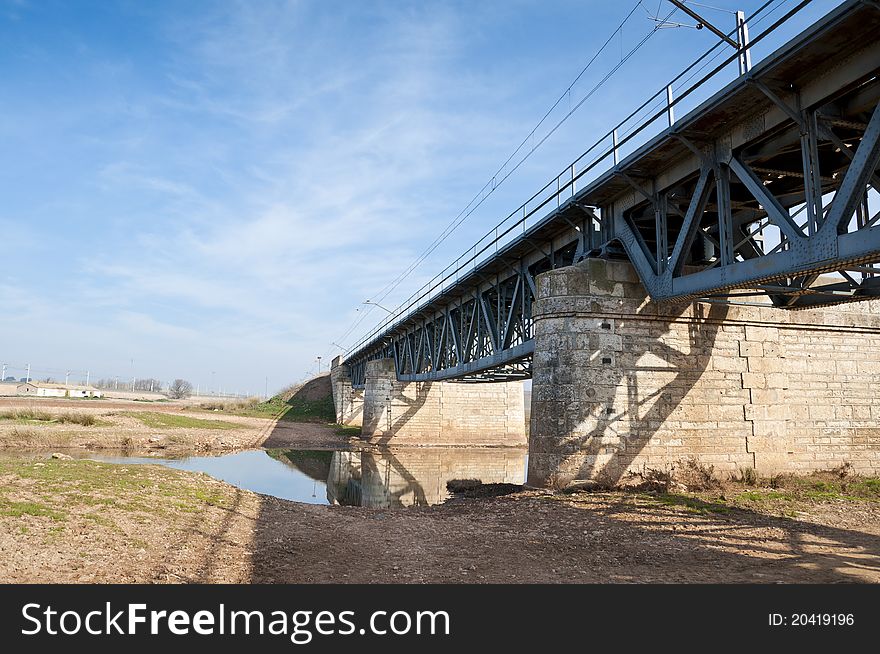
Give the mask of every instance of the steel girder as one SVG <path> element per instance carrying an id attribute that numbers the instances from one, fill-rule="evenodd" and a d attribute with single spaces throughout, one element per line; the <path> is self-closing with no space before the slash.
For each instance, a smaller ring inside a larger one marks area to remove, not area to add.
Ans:
<path id="1" fill-rule="evenodd" d="M 359 346 L 346 359 L 355 386 L 364 386 L 366 361 L 393 357 L 400 381 L 461 380 L 506 380 L 529 376 L 533 343 L 531 307 L 535 294 L 534 277 L 542 271 L 592 256 L 630 258 L 652 300 L 665 301 L 700 299 L 727 302 L 766 293 L 776 306 L 793 309 L 871 298 L 880 291 L 880 214 L 871 214 L 871 195 L 876 202 L 880 154 L 880 14 L 877 3 L 849 0 L 618 163 L 617 143 L 598 161 L 613 160 L 614 166 L 588 183 L 572 164 L 567 200 L 558 191 L 538 207 L 556 206 L 527 230 L 523 208 L 523 233 L 470 272 Z"/>
<path id="2" fill-rule="evenodd" d="M 366 379 L 366 362 L 382 358 L 393 358 L 398 380 L 403 381 L 428 381 L 451 380 L 464 382 L 507 381 L 531 378 L 531 356 L 534 350 L 532 309 L 536 296 L 535 275 L 554 268 L 571 265 L 582 257 L 594 243 L 588 242 L 587 229 L 578 225 L 547 246 L 546 251 L 531 245 L 519 259 L 507 260 L 507 266 L 490 278 L 477 274 L 478 285 L 467 292 L 432 305 L 411 316 L 367 356 L 347 361 L 353 387 L 364 387 Z M 579 209 L 582 225 L 588 225 L 592 216 L 591 212 Z"/>
<path id="3" fill-rule="evenodd" d="M 759 88 L 790 117 L 773 131 L 732 150 L 717 142 L 699 144 L 700 172 L 658 192 L 648 190 L 656 180 L 625 178 L 645 199 L 625 210 L 605 209 L 614 216 L 613 229 L 653 300 L 725 297 L 724 290 L 755 286 L 758 293 L 767 293 L 777 307 L 800 308 L 875 297 L 880 293 L 879 272 L 871 263 L 880 259 L 880 213 L 870 213 L 869 194 L 880 187 L 877 170 L 880 159 L 880 84 L 874 79 L 822 105 L 797 110 L 761 83 Z M 819 276 L 826 272 L 840 272 L 836 277 Z"/>
<path id="4" fill-rule="evenodd" d="M 601 207 L 607 240 L 620 242 L 651 297 L 656 301 L 697 299 L 722 300 L 766 293 L 776 306 L 795 309 L 877 297 L 880 291 L 876 261 L 880 261 L 880 216 L 877 212 L 880 156 L 880 13 L 875 6 L 847 2 L 818 24 L 787 45 L 608 173 L 593 189 L 585 189 L 585 200 Z"/>

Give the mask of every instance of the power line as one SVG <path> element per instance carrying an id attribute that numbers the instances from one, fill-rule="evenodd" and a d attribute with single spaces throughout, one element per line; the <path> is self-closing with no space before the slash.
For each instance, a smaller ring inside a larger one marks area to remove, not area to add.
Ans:
<path id="1" fill-rule="evenodd" d="M 570 97 L 571 90 L 607 48 L 640 6 L 644 7 L 639 0 L 567 87 L 529 133 L 465 207 L 416 260 L 411 263 L 405 270 L 375 295 L 380 302 L 392 292 L 471 215 L 482 205 L 484 201 L 525 162 L 592 94 L 638 50 L 651 35 L 656 32 L 656 27 L 628 54 L 604 78 L 535 145 L 517 163 L 514 167 L 498 179 L 507 166 L 532 138 L 563 100 Z M 372 311 L 372 307 L 364 312 L 338 340 L 343 341 L 363 322 Z"/>
<path id="2" fill-rule="evenodd" d="M 570 96 L 570 91 L 621 30 L 626 23 L 641 4 L 639 0 L 625 18 L 606 40 L 600 48 L 581 70 L 576 77 L 535 126 L 468 204 L 429 246 L 427 250 L 421 255 L 399 276 L 379 293 L 381 301 L 391 292 L 423 262 L 466 219 L 505 181 L 516 168 L 504 175 L 499 182 L 498 177 L 504 170 L 507 165 L 534 135 L 563 99 Z M 536 148 L 532 148 L 528 154 L 533 153 Z"/>
<path id="3" fill-rule="evenodd" d="M 678 82 L 710 55 L 723 43 L 720 41 L 689 65 L 670 82 L 670 86 Z M 782 18 L 769 28 L 756 39 L 752 43 L 756 43 L 769 33 L 773 31 L 780 24 L 799 11 L 805 6 L 811 3 L 811 0 L 806 0 L 799 3 L 797 7 L 793 9 Z M 633 50 L 627 57 L 623 60 L 602 80 L 590 91 L 590 95 L 610 77 L 629 57 L 643 45 L 652 34 L 656 32 L 658 28 L 655 27 Z M 623 120 L 618 126 L 618 128 L 623 126 L 631 119 L 655 101 L 660 93 L 665 92 L 666 86 L 663 89 L 649 98 Z M 729 62 L 725 62 L 707 75 L 694 86 L 688 89 L 676 102 L 683 99 L 693 93 L 695 89 L 701 86 L 706 80 L 714 75 Z M 636 128 L 631 128 L 627 131 L 635 131 L 635 133 L 625 138 L 621 143 L 622 145 L 644 129 L 649 124 L 658 116 L 654 116 L 649 120 Z M 774 3 L 774 0 L 768 0 L 749 17 L 749 21 L 755 19 L 767 9 L 770 5 Z M 579 160 L 588 155 L 600 145 L 604 140 L 610 136 L 612 132 L 609 131 L 584 153 Z M 685 84 L 719 56 L 717 55 L 705 63 L 681 85 Z M 766 15 L 761 17 L 756 23 L 762 21 L 777 10 L 784 0 L 780 0 L 778 4 Z M 448 267 L 442 271 L 430 282 L 425 286 L 428 286 L 445 273 L 451 266 Z M 423 289 L 413 294 L 408 301 L 410 301 L 425 290 Z M 504 224 L 513 214 L 501 222 L 496 228 Z M 592 168 L 595 163 L 588 165 L 584 172 Z M 400 309 L 406 302 L 406 301 L 397 307 L 397 314 Z M 673 14 L 675 10 L 674 8 L 667 16 L 667 18 Z M 350 333 L 355 326 L 354 324 L 346 333 Z M 589 96 L 585 97 L 578 106 L 584 102 Z M 362 318 L 355 324 L 358 324 L 364 319 Z M 492 230 L 486 235 L 491 236 Z M 370 337 L 374 336 L 376 332 L 374 331 Z M 544 139 L 549 138 L 549 133 Z M 572 111 L 577 110 L 576 106 Z M 388 325 L 389 320 L 384 324 Z M 558 128 L 558 124 L 553 131 Z"/>

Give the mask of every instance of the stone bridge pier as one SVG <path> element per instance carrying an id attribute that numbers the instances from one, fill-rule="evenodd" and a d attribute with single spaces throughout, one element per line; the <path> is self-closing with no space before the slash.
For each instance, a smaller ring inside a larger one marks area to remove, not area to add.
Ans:
<path id="1" fill-rule="evenodd" d="M 331 374 L 338 421 L 349 420 L 343 424 L 362 425 L 362 438 L 372 442 L 396 445 L 442 445 L 523 446 L 527 443 L 525 422 L 523 385 L 521 381 L 501 383 L 422 382 L 404 382 L 397 380 L 393 359 L 379 359 L 367 362 L 365 388 L 361 391 L 352 388 L 344 366 L 336 358 Z"/>
<path id="2" fill-rule="evenodd" d="M 331 385 L 337 424 L 349 426 L 361 426 L 363 419 L 364 394 L 363 389 L 354 389 L 348 372 L 345 366 L 341 364 L 341 357 L 337 356 L 333 359 L 331 367 Z"/>
<path id="3" fill-rule="evenodd" d="M 537 277 L 537 300 L 533 310 L 535 342 L 529 448 L 529 482 L 535 485 L 560 487 L 579 479 L 618 481 L 629 473 L 650 469 L 669 470 L 692 458 L 722 474 L 752 467 L 762 474 L 830 469 L 849 463 L 856 472 L 880 473 L 880 405 L 877 382 L 880 377 L 880 303 L 864 302 L 797 311 L 765 307 L 700 303 L 658 304 L 650 301 L 630 263 L 592 259 L 573 266 L 549 271 Z"/>

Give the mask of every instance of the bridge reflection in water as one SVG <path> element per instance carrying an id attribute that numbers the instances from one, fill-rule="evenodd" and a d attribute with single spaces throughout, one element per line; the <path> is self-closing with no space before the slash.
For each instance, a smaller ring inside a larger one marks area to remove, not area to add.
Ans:
<path id="1" fill-rule="evenodd" d="M 477 479 L 484 483 L 524 484 L 527 448 L 460 448 L 414 447 L 357 451 L 306 451 L 288 450 L 275 457 L 326 486 L 327 500 L 332 504 L 381 508 L 434 505 L 448 499 L 447 482 L 454 480 Z"/>
<path id="2" fill-rule="evenodd" d="M 383 508 L 407 506 L 423 506 L 440 503 L 449 497 L 446 485 L 449 480 L 478 479 L 484 483 L 504 483 L 523 484 L 525 475 L 525 449 L 471 448 L 398 448 L 373 452 L 335 452 L 332 459 L 327 485 L 328 500 L 333 504 Z"/>

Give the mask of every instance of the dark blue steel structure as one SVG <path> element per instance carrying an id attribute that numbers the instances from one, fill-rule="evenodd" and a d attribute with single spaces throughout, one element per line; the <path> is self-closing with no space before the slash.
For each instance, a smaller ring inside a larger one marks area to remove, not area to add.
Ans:
<path id="1" fill-rule="evenodd" d="M 880 190 L 880 6 L 876 1 L 849 0 L 675 122 L 674 106 L 744 53 L 742 48 L 620 140 L 616 129 L 558 176 L 348 353 L 345 359 L 355 388 L 364 386 L 367 360 L 393 357 L 400 381 L 502 381 L 529 377 L 534 346 L 531 311 L 536 295 L 535 277 L 542 272 L 590 257 L 629 258 L 653 301 L 743 302 L 751 295 L 766 294 L 779 308 L 800 309 L 880 296 L 880 214 L 871 214 L 869 200 Z M 645 128 L 668 116 L 668 127 L 619 162 L 619 150 Z M 751 41 L 752 48 L 807 3 L 803 2 Z"/>

